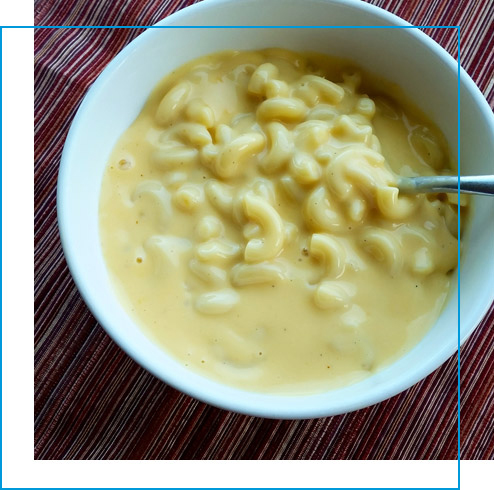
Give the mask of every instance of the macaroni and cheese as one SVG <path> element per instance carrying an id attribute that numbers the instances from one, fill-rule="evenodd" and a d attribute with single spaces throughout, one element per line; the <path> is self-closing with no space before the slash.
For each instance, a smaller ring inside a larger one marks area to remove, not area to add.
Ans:
<path id="1" fill-rule="evenodd" d="M 450 171 L 447 149 L 442 136 L 434 126 L 374 88 L 367 78 L 337 61 L 318 55 L 272 49 L 255 52 L 222 52 L 191 62 L 166 77 L 155 89 L 138 117 L 118 142 L 110 158 L 103 183 L 100 207 L 100 227 L 104 257 L 127 308 L 143 329 L 181 363 L 219 381 L 250 390 L 290 393 L 316 392 L 354 382 L 398 358 L 419 341 L 438 316 L 448 294 L 451 273 L 457 266 L 458 246 L 456 201 L 443 195 L 400 196 L 396 184 L 398 175 L 432 175 Z"/>

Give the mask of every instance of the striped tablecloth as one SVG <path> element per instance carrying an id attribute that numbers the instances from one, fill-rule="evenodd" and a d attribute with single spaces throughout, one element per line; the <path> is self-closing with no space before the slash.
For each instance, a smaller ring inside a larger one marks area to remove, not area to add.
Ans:
<path id="1" fill-rule="evenodd" d="M 56 219 L 56 184 L 61 152 L 69 126 L 85 92 L 107 64 L 122 48 L 140 33 L 143 29 L 39 29 L 35 33 L 35 406 L 35 459 L 428 459 L 457 459 L 457 356 L 453 357 L 427 378 L 410 389 L 380 404 L 346 415 L 314 420 L 280 421 L 249 417 L 221 410 L 192 399 L 159 381 L 129 358 L 108 336 L 88 310 L 75 287 L 62 253 Z M 397 14 L 415 25 L 460 25 L 462 34 L 462 63 L 493 106 L 494 99 L 494 2 L 482 0 L 373 0 L 372 3 Z M 493 308 L 462 350 L 461 386 L 462 390 L 461 457 L 467 459 L 492 459 L 494 455 L 494 312 Z M 35 4 L 35 25 L 150 25 L 195 1 L 189 0 L 37 0 Z M 451 29 L 427 29 L 427 33 L 454 55 L 456 50 L 456 31 Z"/>

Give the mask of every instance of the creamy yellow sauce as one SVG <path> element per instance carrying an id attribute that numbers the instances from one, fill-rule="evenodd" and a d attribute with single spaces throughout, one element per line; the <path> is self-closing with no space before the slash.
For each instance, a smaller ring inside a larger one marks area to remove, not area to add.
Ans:
<path id="1" fill-rule="evenodd" d="M 383 89 L 345 63 L 319 55 L 273 49 L 256 52 L 225 52 L 201 58 L 178 69 L 159 83 L 135 121 L 114 147 L 103 181 L 100 206 L 100 233 L 105 260 L 125 307 L 147 334 L 185 366 L 221 382 L 254 391 L 295 394 L 318 392 L 356 382 L 395 360 L 417 344 L 438 317 L 449 291 L 451 271 L 457 267 L 456 207 L 445 195 L 401 197 L 396 188 L 396 175 L 430 175 L 451 172 L 447 148 L 441 133 L 421 116 L 381 93 Z"/>

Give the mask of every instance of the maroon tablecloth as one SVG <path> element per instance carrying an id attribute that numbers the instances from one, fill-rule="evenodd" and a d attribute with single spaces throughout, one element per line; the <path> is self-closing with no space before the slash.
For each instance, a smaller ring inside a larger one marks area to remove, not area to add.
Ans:
<path id="1" fill-rule="evenodd" d="M 69 126 L 85 92 L 107 64 L 122 48 L 140 33 L 143 29 L 39 29 L 35 31 L 35 402 L 35 459 L 274 459 L 457 459 L 457 356 L 453 357 L 427 378 L 410 389 L 380 404 L 346 415 L 314 420 L 280 421 L 250 417 L 224 411 L 194 400 L 159 381 L 129 358 L 108 336 L 88 311 L 73 282 L 62 253 L 56 219 L 56 184 L 61 152 Z M 370 2 L 397 14 L 415 25 L 460 25 L 462 36 L 462 63 L 493 106 L 494 100 L 494 2 L 482 0 L 463 1 L 441 0 L 374 0 Z M 461 457 L 468 459 L 492 459 L 494 454 L 494 313 L 493 308 L 462 349 L 461 390 L 462 397 L 461 438 Z M 149 25 L 195 1 L 188 0 L 39 0 L 35 2 L 35 25 Z M 456 54 L 456 29 L 426 29 L 427 33 L 452 54 Z"/>

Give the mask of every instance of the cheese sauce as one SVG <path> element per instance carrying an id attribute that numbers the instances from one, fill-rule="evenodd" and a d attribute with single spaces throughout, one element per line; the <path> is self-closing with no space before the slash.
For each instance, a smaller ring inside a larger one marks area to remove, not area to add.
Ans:
<path id="1" fill-rule="evenodd" d="M 451 272 L 457 267 L 456 204 L 444 195 L 401 197 L 396 190 L 396 175 L 431 175 L 451 172 L 446 144 L 440 132 L 416 111 L 388 97 L 346 63 L 322 56 L 274 49 L 255 52 L 226 52 L 207 56 L 183 66 L 159 83 L 135 121 L 114 147 L 103 181 L 100 205 L 100 231 L 104 258 L 124 306 L 148 335 L 185 366 L 218 381 L 252 391 L 293 394 L 318 392 L 356 382 L 395 360 L 417 344 L 438 317 L 448 295 Z"/>

